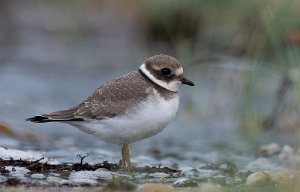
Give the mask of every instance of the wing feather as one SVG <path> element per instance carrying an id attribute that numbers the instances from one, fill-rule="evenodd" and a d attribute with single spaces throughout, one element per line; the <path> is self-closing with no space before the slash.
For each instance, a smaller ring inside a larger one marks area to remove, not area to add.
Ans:
<path id="1" fill-rule="evenodd" d="M 42 115 L 43 117 L 47 117 L 51 119 L 59 120 L 86 119 L 101 119 L 114 117 L 124 112 L 146 98 L 149 93 L 146 91 L 152 84 L 146 81 L 142 75 L 138 71 L 134 71 L 136 72 L 129 73 L 121 77 L 108 82 L 97 89 L 86 99 L 81 103 L 75 107 L 64 110 Z"/>

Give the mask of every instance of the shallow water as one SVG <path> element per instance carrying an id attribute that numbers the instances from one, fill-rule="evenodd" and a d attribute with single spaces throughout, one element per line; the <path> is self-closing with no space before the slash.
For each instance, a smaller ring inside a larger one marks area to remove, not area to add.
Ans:
<path id="1" fill-rule="evenodd" d="M 162 177 L 166 183 L 173 183 L 182 178 L 192 179 L 196 182 L 208 181 L 220 182 L 225 185 L 239 183 L 251 172 L 263 170 L 280 170 L 289 168 L 288 163 L 276 157 L 270 158 L 256 155 L 261 144 L 277 141 L 284 142 L 292 142 L 291 136 L 279 137 L 275 131 L 251 137 L 246 136 L 237 131 L 237 124 L 235 119 L 221 113 L 210 119 L 206 119 L 202 116 L 207 116 L 206 111 L 202 109 L 208 107 L 206 101 L 212 102 L 208 97 L 216 90 L 206 86 L 207 76 L 198 77 L 191 73 L 191 78 L 197 83 L 195 88 L 185 87 L 180 91 L 181 99 L 180 110 L 174 120 L 167 128 L 157 135 L 130 145 L 131 154 L 133 165 L 138 167 L 153 166 L 160 166 L 174 168 L 182 171 L 182 175 L 173 176 L 163 173 L 146 174 L 142 173 L 129 178 L 135 183 L 160 182 Z M 1 84 L 0 89 L 5 91 L 0 95 L 1 105 L 1 120 L 8 124 L 18 136 L 12 138 L 1 134 L 0 145 L 10 149 L 18 149 L 24 151 L 33 151 L 39 154 L 34 160 L 44 157 L 51 163 L 79 163 L 80 159 L 76 154 L 90 154 L 83 161 L 91 164 L 106 161 L 113 163 L 118 163 L 120 156 L 120 146 L 102 142 L 93 136 L 83 133 L 72 126 L 60 123 L 34 124 L 23 120 L 33 115 L 68 107 L 77 103 L 96 87 L 110 78 L 122 72 L 114 73 L 112 70 L 104 74 L 91 78 L 75 70 L 71 74 L 64 76 L 65 71 L 57 70 L 50 67 L 44 71 L 29 70 L 28 66 L 14 65 L 2 65 L 0 80 Z M 30 173 L 27 169 L 19 168 L 9 176 L 18 178 L 26 183 L 46 185 L 51 184 L 61 185 L 66 184 L 79 185 L 86 184 L 93 185 L 102 184 L 96 180 L 110 181 L 113 175 L 123 178 L 123 174 L 104 171 L 105 170 L 75 172 L 65 178 L 60 175 L 45 175 L 37 173 Z M 234 178 L 237 175 L 241 175 L 241 180 L 235 182 Z M 226 96 L 222 102 L 229 102 L 230 98 Z M 52 70 L 52 75 L 48 76 L 49 70 Z M 5 169 L 12 170 L 11 166 Z"/>
<path id="2" fill-rule="evenodd" d="M 9 16 L 12 33 L 8 30 L 0 34 L 2 40 L 7 40 L 9 45 L 1 44 L 0 60 L 0 121 L 8 125 L 16 135 L 10 137 L 4 134 L 0 134 L 0 145 L 9 149 L 18 149 L 24 151 L 33 151 L 47 158 L 51 158 L 53 162 L 70 163 L 76 163 L 80 161 L 76 154 L 90 154 L 83 162 L 96 163 L 104 161 L 118 163 L 120 156 L 120 146 L 105 143 L 68 125 L 56 123 L 34 124 L 23 120 L 31 116 L 66 108 L 77 104 L 81 101 L 100 85 L 113 78 L 136 69 L 146 58 L 155 54 L 164 53 L 175 55 L 173 51 L 163 46 L 152 45 L 152 49 L 145 45 L 143 41 L 139 41 L 140 34 L 130 19 L 125 19 L 114 14 L 110 5 L 102 5 L 102 11 L 97 11 L 99 20 L 93 20 L 94 14 L 85 17 L 88 21 L 76 22 L 70 17 L 57 17 L 49 11 L 49 7 L 40 4 L 33 6 L 17 4 L 12 4 L 12 9 L 18 9 Z M 221 167 L 233 164 L 236 168 L 235 174 L 242 174 L 259 170 L 273 170 L 289 168 L 290 164 L 280 159 L 276 156 L 272 158 L 257 156 L 261 144 L 266 144 L 272 142 L 283 144 L 297 144 L 298 133 L 288 133 L 278 130 L 273 130 L 249 137 L 239 129 L 239 115 L 237 111 L 240 101 L 245 74 L 251 61 L 236 57 L 213 54 L 211 61 L 195 62 L 189 65 L 183 61 L 186 76 L 195 82 L 196 87 L 182 87 L 180 91 L 180 108 L 176 117 L 164 131 L 155 136 L 130 145 L 132 161 L 134 165 L 139 167 L 160 165 L 182 170 L 183 174 L 179 178 L 187 177 L 198 181 L 212 179 L 230 181 L 234 177 Z M 261 75 L 257 87 L 260 93 L 255 99 L 255 106 L 261 114 L 271 112 L 276 101 L 274 94 L 278 88 L 281 77 L 276 71 L 269 70 Z M 137 182 L 158 182 L 167 175 L 158 173 L 151 175 L 136 175 Z M 52 175 L 46 178 L 52 183 L 61 183 L 65 182 L 60 176 Z M 25 180 L 30 181 L 43 180 L 43 175 L 36 175 L 27 174 Z M 75 173 L 67 179 L 86 182 L 91 177 L 90 172 L 86 172 L 84 180 L 78 180 Z M 38 16 L 30 14 L 35 7 L 40 11 Z M 10 43 L 6 36 L 18 37 Z M 16 170 L 23 177 L 24 169 Z M 177 178 L 169 178 L 169 183 L 175 182 Z M 87 33 L 79 29 L 87 29 L 94 33 Z M 51 9 L 57 11 L 54 3 Z M 62 10 L 58 9 L 59 14 L 64 14 Z M 0 182 L 4 179 L 1 175 Z"/>

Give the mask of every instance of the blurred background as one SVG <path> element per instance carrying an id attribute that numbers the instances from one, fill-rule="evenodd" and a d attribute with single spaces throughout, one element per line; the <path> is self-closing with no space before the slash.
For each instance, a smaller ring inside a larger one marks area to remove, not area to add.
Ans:
<path id="1" fill-rule="evenodd" d="M 0 146 L 45 151 L 47 156 L 52 156 L 64 162 L 77 161 L 75 157 L 78 152 L 83 151 L 92 154 L 87 161 L 108 160 L 115 162 L 119 154 L 119 146 L 107 144 L 68 125 L 55 123 L 49 124 L 34 124 L 23 120 L 34 115 L 62 109 L 78 104 L 100 85 L 113 78 L 136 69 L 147 58 L 156 54 L 167 54 L 179 59 L 185 70 L 184 75 L 195 82 L 196 87 L 182 87 L 180 109 L 175 120 L 159 135 L 132 145 L 132 156 L 138 156 L 132 161 L 139 162 L 150 156 L 160 160 L 164 156 L 185 159 L 202 158 L 213 161 L 219 157 L 215 151 L 232 152 L 253 155 L 260 145 L 272 142 L 299 146 L 300 68 L 300 1 L 294 0 L 255 0 L 249 1 L 219 0 L 151 0 L 104 1 L 54 0 L 48 1 L 32 0 L 22 1 L 12 0 L 8 1 L 0 0 Z"/>

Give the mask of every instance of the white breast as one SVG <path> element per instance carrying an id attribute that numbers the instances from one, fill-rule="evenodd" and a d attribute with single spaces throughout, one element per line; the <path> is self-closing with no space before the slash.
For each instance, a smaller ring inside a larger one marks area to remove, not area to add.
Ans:
<path id="1" fill-rule="evenodd" d="M 134 108 L 126 112 L 123 116 L 119 116 L 111 119 L 97 120 L 93 120 L 86 122 L 77 122 L 71 125 L 75 126 L 87 133 L 92 134 L 104 141 L 111 143 L 119 144 L 130 143 L 152 136 L 158 133 L 164 129 L 170 121 L 175 115 L 178 109 L 179 101 L 178 95 L 171 99 L 167 101 L 163 98 L 154 90 L 154 94 L 145 101 L 141 103 Z"/>

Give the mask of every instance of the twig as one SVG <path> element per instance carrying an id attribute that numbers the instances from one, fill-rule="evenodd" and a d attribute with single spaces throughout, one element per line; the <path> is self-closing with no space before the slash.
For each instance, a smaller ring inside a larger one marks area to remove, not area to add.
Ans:
<path id="1" fill-rule="evenodd" d="M 90 155 L 88 154 L 87 152 L 85 156 L 81 156 L 81 154 L 77 154 L 77 157 L 81 158 L 80 162 L 81 166 L 83 164 L 83 160 Z"/>
<path id="2" fill-rule="evenodd" d="M 34 166 L 42 160 L 45 158 L 43 157 L 37 160 L 32 162 L 30 165 L 26 166 L 26 168 L 29 168 Z"/>

